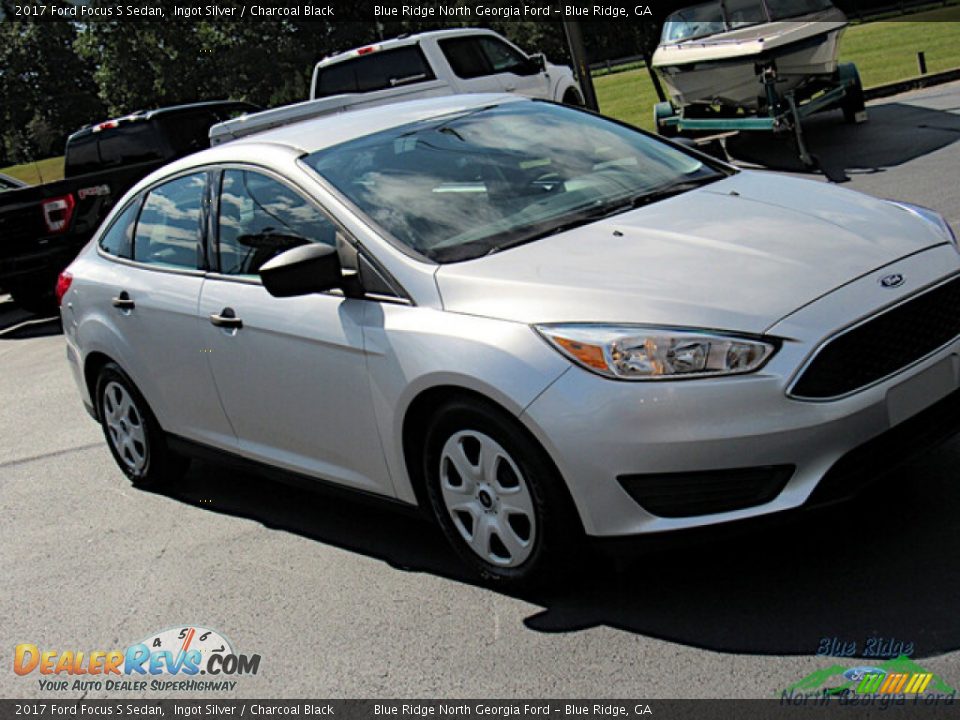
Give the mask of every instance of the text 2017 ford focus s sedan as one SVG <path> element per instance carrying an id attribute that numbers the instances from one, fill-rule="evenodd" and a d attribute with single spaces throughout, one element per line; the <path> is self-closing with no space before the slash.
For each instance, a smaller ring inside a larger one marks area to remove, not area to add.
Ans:
<path id="1" fill-rule="evenodd" d="M 931 211 L 789 177 L 741 171 L 594 114 L 542 102 L 498 96 L 460 96 L 333 114 L 267 130 L 188 157 L 146 178 L 126 196 L 58 285 L 70 362 L 87 408 L 101 423 L 118 466 L 136 483 L 153 484 L 183 471 L 190 452 L 211 448 L 280 470 L 431 509 L 454 547 L 485 577 L 503 582 L 530 580 L 589 536 L 627 536 L 722 523 L 841 498 L 915 449 L 954 434 L 960 421 L 960 253 L 946 221 Z"/>

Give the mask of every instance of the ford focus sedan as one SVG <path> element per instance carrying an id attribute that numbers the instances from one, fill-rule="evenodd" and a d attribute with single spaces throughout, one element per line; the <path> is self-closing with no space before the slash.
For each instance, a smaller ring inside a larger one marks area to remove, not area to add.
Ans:
<path id="1" fill-rule="evenodd" d="M 960 259 L 956 239 L 944 219 L 930 210 L 790 177 L 743 171 L 587 111 L 499 95 L 448 97 L 326 115 L 254 133 L 178 161 L 146 178 L 128 193 L 57 285 L 70 364 L 89 413 L 100 422 L 117 465 L 135 483 L 150 487 L 179 476 L 196 453 L 234 456 L 300 481 L 332 484 L 430 511 L 462 558 L 490 582 L 534 581 L 592 538 L 631 536 L 719 524 L 842 499 L 916 452 L 955 434 L 960 420 Z"/>

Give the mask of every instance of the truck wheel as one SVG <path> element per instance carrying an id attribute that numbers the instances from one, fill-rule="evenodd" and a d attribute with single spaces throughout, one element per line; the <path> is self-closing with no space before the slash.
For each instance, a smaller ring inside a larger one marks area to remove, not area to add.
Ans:
<path id="1" fill-rule="evenodd" d="M 37 279 L 28 284 L 10 284 L 9 293 L 16 304 L 26 311 L 39 315 L 48 315 L 55 314 L 57 307 L 54 292 L 54 282 Z"/>
<path id="2" fill-rule="evenodd" d="M 583 531 L 562 480 L 544 451 L 509 415 L 486 403 L 464 399 L 450 402 L 439 409 L 428 426 L 423 457 L 423 473 L 432 510 L 448 540 L 461 558 L 485 580 L 500 587 L 532 584 L 548 578 L 551 569 L 560 565 L 569 568 L 581 544 L 575 541 Z"/>
<path id="3" fill-rule="evenodd" d="M 562 103 L 569 106 L 578 107 L 583 107 L 584 103 L 583 99 L 579 93 L 574 88 L 570 88 L 563 95 Z"/>

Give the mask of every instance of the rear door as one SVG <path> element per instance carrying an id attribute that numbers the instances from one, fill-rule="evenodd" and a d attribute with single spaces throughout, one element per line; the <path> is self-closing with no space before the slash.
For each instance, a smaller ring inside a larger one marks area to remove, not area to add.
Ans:
<path id="1" fill-rule="evenodd" d="M 125 345 L 124 368 L 141 390 L 166 431 L 197 441 L 220 446 L 229 445 L 235 440 L 207 372 L 205 336 L 196 312 L 204 275 L 203 228 L 208 206 L 205 200 L 207 173 L 194 171 L 163 183 L 149 190 L 142 200 L 125 209 L 101 240 L 101 250 L 118 261 L 109 274 L 93 291 L 103 294 L 89 303 L 104 309 Z"/>
<path id="2" fill-rule="evenodd" d="M 233 167 L 223 171 L 213 262 L 220 272 L 208 275 L 199 306 L 210 352 L 205 355 L 227 414 L 238 437 L 240 454 L 281 467 L 382 494 L 393 494 L 375 422 L 364 349 L 363 318 L 371 302 L 332 292 L 292 298 L 274 298 L 264 289 L 256 272 L 266 261 L 289 248 L 306 243 L 337 244 L 340 228 L 310 200 L 279 178 L 260 169 Z"/>

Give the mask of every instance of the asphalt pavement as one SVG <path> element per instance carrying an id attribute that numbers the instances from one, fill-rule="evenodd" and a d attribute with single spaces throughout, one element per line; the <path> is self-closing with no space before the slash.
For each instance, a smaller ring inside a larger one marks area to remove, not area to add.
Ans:
<path id="1" fill-rule="evenodd" d="M 799 517 L 788 524 L 699 544 L 645 550 L 571 571 L 553 589 L 512 596 L 471 583 L 435 528 L 416 518 L 286 486 L 231 469 L 196 462 L 185 480 L 162 494 L 134 489 L 115 466 L 97 425 L 85 414 L 69 372 L 57 323 L 39 321 L 0 300 L 0 431 L 0 697 L 118 697 L 126 693 L 100 690 L 42 691 L 36 673 L 20 678 L 11 671 L 13 648 L 22 642 L 61 652 L 121 649 L 165 628 L 190 625 L 219 630 L 240 653 L 261 655 L 260 671 L 217 697 L 638 697 L 773 698 L 783 688 L 837 661 L 815 655 L 825 640 L 856 644 L 861 655 L 873 638 L 914 645 L 914 660 L 956 686 L 960 683 L 960 531 L 960 441 L 952 442 L 845 507 Z M 845 187 L 934 207 L 960 228 L 960 82 L 875 101 L 866 126 L 843 126 L 837 112 L 816 119 L 809 125 L 809 145 Z M 734 154 L 796 172 L 787 153 L 740 144 Z M 206 693 L 147 694 L 188 697 Z"/>

